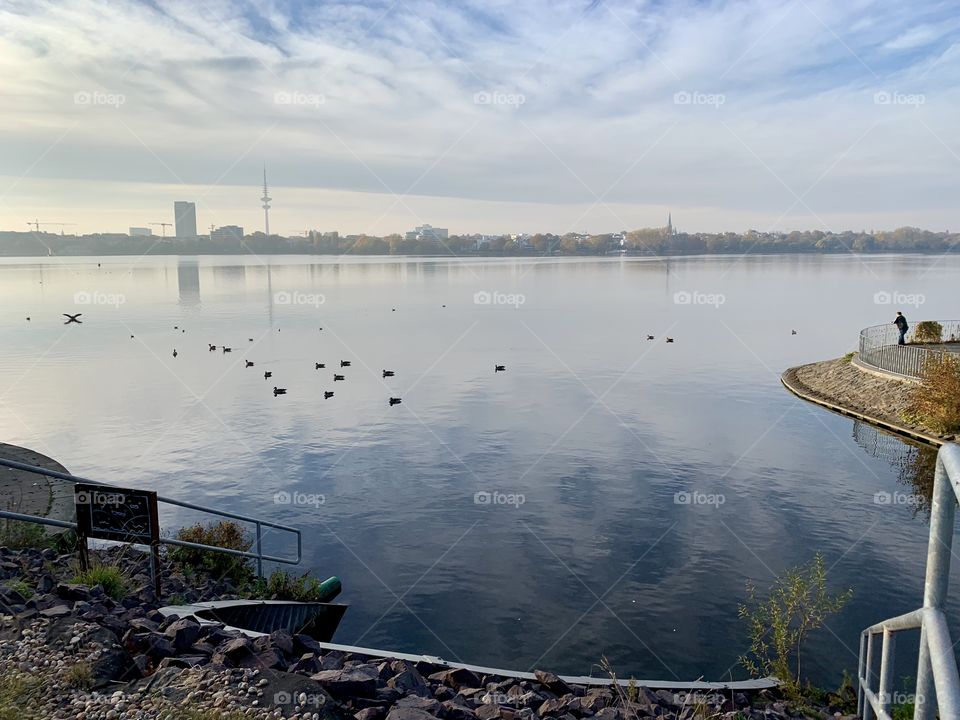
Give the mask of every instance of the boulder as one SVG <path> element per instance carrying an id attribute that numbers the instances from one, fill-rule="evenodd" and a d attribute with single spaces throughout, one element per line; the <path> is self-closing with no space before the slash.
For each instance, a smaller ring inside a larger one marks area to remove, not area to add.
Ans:
<path id="1" fill-rule="evenodd" d="M 471 671 L 464 668 L 456 668 L 442 671 L 429 676 L 429 680 L 440 682 L 458 692 L 462 687 L 473 688 L 477 688 L 481 686 L 481 678 Z"/>
<path id="2" fill-rule="evenodd" d="M 338 670 L 324 670 L 310 677 L 319 683 L 332 695 L 339 698 L 348 698 L 353 696 L 364 697 L 372 697 L 376 694 L 379 675 L 375 667 L 362 665 Z"/>
<path id="3" fill-rule="evenodd" d="M 546 688 L 557 695 L 562 696 L 571 693 L 571 688 L 556 675 L 556 674 L 539 670 L 535 670 L 535 676 L 538 682 Z"/>
<path id="4" fill-rule="evenodd" d="M 399 698 L 394 705 L 395 708 L 403 707 L 406 708 L 413 708 L 423 710 L 433 715 L 438 715 L 441 708 L 441 703 L 433 698 L 427 698 L 414 695 Z"/>
<path id="5" fill-rule="evenodd" d="M 62 583 L 57 585 L 56 590 L 57 596 L 63 599 L 73 601 L 77 601 L 81 600 L 86 601 L 90 599 L 90 587 L 78 584 L 70 584 Z"/>
<path id="6" fill-rule="evenodd" d="M 100 689 L 107 687 L 116 682 L 128 682 L 140 679 L 142 674 L 131 655 L 124 649 L 105 649 L 96 660 L 91 663 L 91 672 L 93 679 L 92 689 Z"/>
<path id="7" fill-rule="evenodd" d="M 423 710 L 409 707 L 398 707 L 390 710 L 387 716 L 386 720 L 435 720 L 435 716 Z"/>
<path id="8" fill-rule="evenodd" d="M 171 640 L 178 652 L 182 652 L 190 648 L 199 637 L 200 631 L 200 624 L 191 618 L 182 618 L 168 626 L 164 631 L 164 636 Z"/>
<path id="9" fill-rule="evenodd" d="M 405 669 L 390 679 L 387 683 L 388 687 L 395 688 L 406 694 L 412 694 L 432 698 L 432 693 L 428 685 L 424 679 L 411 663 L 409 668 Z"/>

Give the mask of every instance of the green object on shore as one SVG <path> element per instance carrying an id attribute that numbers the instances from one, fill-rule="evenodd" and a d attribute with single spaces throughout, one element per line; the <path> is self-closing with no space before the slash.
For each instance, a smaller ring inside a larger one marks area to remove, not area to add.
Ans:
<path id="1" fill-rule="evenodd" d="M 337 576 L 333 576 L 319 584 L 317 590 L 320 597 L 319 602 L 329 602 L 340 594 L 342 590 L 341 580 Z"/>

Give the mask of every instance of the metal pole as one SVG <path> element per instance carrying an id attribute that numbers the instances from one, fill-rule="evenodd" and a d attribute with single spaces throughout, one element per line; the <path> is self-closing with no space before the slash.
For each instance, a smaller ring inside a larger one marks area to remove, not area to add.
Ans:
<path id="1" fill-rule="evenodd" d="M 924 596 L 924 606 L 943 610 L 947 596 L 956 506 L 956 495 L 944 466 L 943 449 L 938 453 L 932 498 L 930 529 Z M 936 705 L 933 699 L 935 695 L 927 628 L 923 627 L 921 631 L 920 648 L 917 677 L 914 720 L 933 720 Z"/>
<path id="2" fill-rule="evenodd" d="M 262 578 L 263 576 L 262 562 L 261 531 L 261 525 L 258 520 L 256 524 L 257 560 L 257 569 L 258 577 Z"/>
<path id="3" fill-rule="evenodd" d="M 884 628 L 881 656 L 880 678 L 878 695 L 880 704 L 880 711 L 889 716 L 892 705 L 892 689 L 894 669 L 895 637 L 893 631 Z"/>
<path id="4" fill-rule="evenodd" d="M 867 636 L 867 644 L 865 664 L 865 670 L 864 677 L 866 690 L 871 689 L 871 678 L 873 663 L 873 646 L 874 634 L 868 631 Z M 863 720 L 872 720 L 873 716 L 873 709 L 871 703 L 865 698 L 863 710 Z"/>
<path id="5" fill-rule="evenodd" d="M 866 641 L 867 643 L 866 633 L 862 633 L 860 639 L 860 644 L 858 664 L 857 685 L 857 717 L 861 716 L 863 711 L 864 696 L 862 679 L 864 678 L 864 672 L 866 648 Z"/>

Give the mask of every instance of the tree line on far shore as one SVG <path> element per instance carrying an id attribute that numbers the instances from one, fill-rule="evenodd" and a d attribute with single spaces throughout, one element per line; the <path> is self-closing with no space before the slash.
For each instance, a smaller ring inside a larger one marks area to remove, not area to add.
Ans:
<path id="1" fill-rule="evenodd" d="M 779 253 L 940 253 L 960 249 L 960 234 L 925 230 L 913 227 L 902 227 L 892 231 L 829 232 L 814 230 L 789 232 L 697 233 L 670 232 L 667 228 L 649 228 L 593 235 L 570 233 L 561 236 L 549 233 L 515 236 L 454 235 L 444 239 L 407 239 L 397 233 L 383 237 L 313 232 L 297 237 L 267 236 L 260 232 L 247 235 L 242 242 L 212 241 L 208 238 L 168 238 L 119 234 L 93 234 L 77 236 L 48 233 L 0 231 L 0 256 L 82 255 L 282 253 L 344 255 L 558 256 L 598 256 L 622 253 L 634 255 L 768 254 Z"/>

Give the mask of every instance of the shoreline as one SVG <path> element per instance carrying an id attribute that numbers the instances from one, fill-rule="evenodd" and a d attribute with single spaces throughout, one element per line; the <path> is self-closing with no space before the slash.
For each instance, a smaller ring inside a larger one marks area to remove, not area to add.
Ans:
<path id="1" fill-rule="evenodd" d="M 957 440 L 957 436 L 937 433 L 927 428 L 904 421 L 900 413 L 909 401 L 909 391 L 917 382 L 866 370 L 857 363 L 855 354 L 850 360 L 839 358 L 789 368 L 783 372 L 780 379 L 785 388 L 798 397 L 842 415 L 861 420 L 888 431 L 938 448 L 945 443 Z"/>

